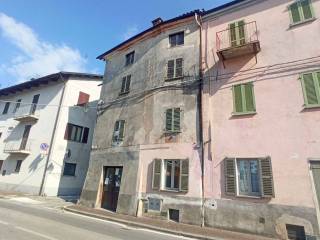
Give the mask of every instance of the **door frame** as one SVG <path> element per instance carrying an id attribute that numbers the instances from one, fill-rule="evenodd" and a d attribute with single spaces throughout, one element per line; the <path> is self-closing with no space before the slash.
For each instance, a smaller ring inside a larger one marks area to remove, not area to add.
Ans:
<path id="1" fill-rule="evenodd" d="M 25 150 L 27 146 L 28 142 L 31 129 L 32 125 L 24 125 L 24 129 L 23 131 L 22 138 L 21 140 L 19 149 L 21 150 Z M 26 130 L 28 129 L 28 131 L 26 134 Z M 25 134 L 27 135 L 25 138 Z"/>
<path id="2" fill-rule="evenodd" d="M 320 205 L 319 207 L 320 202 L 318 201 L 316 189 L 314 180 L 312 170 L 312 166 L 311 168 L 312 163 L 317 162 L 319 162 L 320 164 L 320 158 L 308 158 L 309 175 L 310 175 L 311 182 L 313 195 L 313 199 L 315 204 L 317 218 L 319 231 L 320 231 Z"/>

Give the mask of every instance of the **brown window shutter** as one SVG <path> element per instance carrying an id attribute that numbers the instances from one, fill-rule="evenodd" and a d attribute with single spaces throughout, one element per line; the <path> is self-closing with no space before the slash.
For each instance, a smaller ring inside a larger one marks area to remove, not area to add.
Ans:
<path id="1" fill-rule="evenodd" d="M 236 173 L 235 162 L 235 158 L 226 158 L 224 161 L 225 179 L 225 190 L 227 195 L 236 195 Z"/>
<path id="2" fill-rule="evenodd" d="M 185 160 L 181 160 L 180 165 L 181 172 L 180 175 L 180 191 L 186 192 L 188 191 L 189 175 L 189 160 L 187 159 Z"/>
<path id="3" fill-rule="evenodd" d="M 152 189 L 156 190 L 160 190 L 161 182 L 161 176 L 162 160 L 160 159 L 154 159 L 153 166 L 153 172 L 152 185 Z"/>
<path id="4" fill-rule="evenodd" d="M 262 197 L 271 198 L 275 196 L 274 191 L 273 175 L 272 171 L 271 158 L 269 157 L 265 158 L 260 159 L 260 171 L 261 177 Z"/>
<path id="5" fill-rule="evenodd" d="M 84 126 L 84 131 L 82 139 L 82 143 L 87 143 L 88 142 L 89 128 L 85 127 Z"/>
<path id="6" fill-rule="evenodd" d="M 82 106 L 88 103 L 89 101 L 90 95 L 80 91 L 79 94 L 78 101 L 77 105 Z"/>
<path id="7" fill-rule="evenodd" d="M 65 140 L 69 140 L 70 134 L 71 136 L 72 125 L 71 125 L 68 123 L 67 123 L 64 137 Z"/>

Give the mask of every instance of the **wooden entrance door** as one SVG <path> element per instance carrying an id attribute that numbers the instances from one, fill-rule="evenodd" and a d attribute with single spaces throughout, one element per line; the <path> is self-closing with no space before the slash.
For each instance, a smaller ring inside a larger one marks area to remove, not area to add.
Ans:
<path id="1" fill-rule="evenodd" d="M 117 205 L 120 189 L 122 173 L 123 168 L 121 167 L 105 167 L 104 170 L 104 178 L 103 189 L 102 208 L 104 208 L 112 211 L 116 211 L 117 207 Z"/>
<path id="2" fill-rule="evenodd" d="M 26 125 L 24 130 L 22 140 L 20 146 L 20 150 L 25 150 L 26 148 L 27 143 L 31 127 L 31 125 Z"/>

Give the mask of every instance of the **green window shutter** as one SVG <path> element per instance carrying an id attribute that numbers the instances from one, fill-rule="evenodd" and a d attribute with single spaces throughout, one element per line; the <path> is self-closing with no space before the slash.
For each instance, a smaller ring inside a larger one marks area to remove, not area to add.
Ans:
<path id="1" fill-rule="evenodd" d="M 272 170 L 271 160 L 269 157 L 267 158 L 260 159 L 260 171 L 261 187 L 262 197 L 266 197 L 271 198 L 275 196 L 274 191 L 273 175 Z"/>
<path id="2" fill-rule="evenodd" d="M 123 120 L 121 120 L 119 126 L 119 141 L 123 141 L 124 137 L 125 123 L 125 121 Z"/>
<path id="3" fill-rule="evenodd" d="M 173 109 L 167 109 L 166 112 L 166 131 L 172 131 L 173 129 L 172 124 L 173 126 Z"/>
<path id="4" fill-rule="evenodd" d="M 174 74 L 175 68 L 174 70 L 175 66 L 175 61 L 173 60 L 169 60 L 167 66 L 167 78 L 170 79 L 174 78 Z"/>
<path id="5" fill-rule="evenodd" d="M 225 184 L 225 188 L 226 194 L 231 195 L 236 195 L 236 173 L 235 162 L 235 158 L 226 158 L 224 161 L 224 166 Z"/>
<path id="6" fill-rule="evenodd" d="M 297 23 L 301 21 L 302 20 L 300 15 L 299 4 L 298 2 L 291 4 L 289 8 L 290 10 L 291 15 L 292 23 Z"/>
<path id="7" fill-rule="evenodd" d="M 181 171 L 180 176 L 180 191 L 186 192 L 188 191 L 189 175 L 189 160 L 187 159 L 185 160 L 181 160 L 180 163 L 180 167 Z"/>
<path id="8" fill-rule="evenodd" d="M 237 23 L 238 27 L 238 36 L 239 34 L 238 43 L 240 45 L 244 45 L 246 43 L 245 36 L 245 24 L 244 20 L 242 20 Z"/>
<path id="9" fill-rule="evenodd" d="M 302 12 L 304 19 L 305 20 L 313 18 L 312 8 L 310 0 L 304 0 L 300 2 L 301 6 Z"/>
<path id="10" fill-rule="evenodd" d="M 233 86 L 233 90 L 234 104 L 234 112 L 239 113 L 243 112 L 244 110 L 243 106 L 242 93 L 242 89 L 241 85 L 235 85 L 237 86 Z"/>
<path id="11" fill-rule="evenodd" d="M 253 85 L 252 83 L 248 83 L 243 85 L 245 94 L 246 110 L 248 112 L 254 112 L 255 110 L 255 105 L 254 96 Z"/>
<path id="12" fill-rule="evenodd" d="M 175 77 L 182 77 L 183 75 L 183 60 L 182 58 L 178 58 L 177 60 L 176 58 L 176 64 Z"/>
<path id="13" fill-rule="evenodd" d="M 173 118 L 173 131 L 180 131 L 180 108 L 176 108 L 174 109 Z"/>
<path id="14" fill-rule="evenodd" d="M 306 73 L 301 76 L 304 93 L 305 101 L 306 106 L 311 106 L 318 105 L 320 104 L 319 99 L 319 90 L 318 85 L 319 87 L 319 81 L 316 81 L 316 75 L 312 73 Z"/>
<path id="15" fill-rule="evenodd" d="M 243 20 L 229 24 L 229 31 L 231 47 L 234 47 L 239 46 L 245 44 L 245 24 L 244 20 Z"/>
<path id="16" fill-rule="evenodd" d="M 230 38 L 231 47 L 233 47 L 237 46 L 237 42 L 236 29 L 236 23 L 231 23 L 230 25 L 229 23 L 229 28 L 230 34 L 229 32 Z"/>
<path id="17" fill-rule="evenodd" d="M 152 189 L 156 190 L 160 190 L 161 182 L 161 178 L 162 160 L 160 159 L 154 159 L 153 164 L 153 172 L 152 185 Z"/>

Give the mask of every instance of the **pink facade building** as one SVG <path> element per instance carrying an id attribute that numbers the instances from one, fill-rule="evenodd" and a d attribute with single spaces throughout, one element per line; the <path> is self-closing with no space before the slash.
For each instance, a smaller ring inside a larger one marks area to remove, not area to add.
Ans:
<path id="1" fill-rule="evenodd" d="M 320 39 L 320 2 L 308 0 L 292 1 L 284 0 L 248 1 L 235 1 L 207 12 L 202 19 L 202 66 L 204 74 L 203 105 L 204 120 L 205 198 L 210 202 L 215 202 L 214 207 L 207 207 L 205 212 L 206 224 L 211 226 L 244 231 L 287 239 L 287 235 L 306 236 L 319 235 L 319 192 L 320 129 L 318 126 L 320 122 L 320 45 L 318 39 Z"/>

